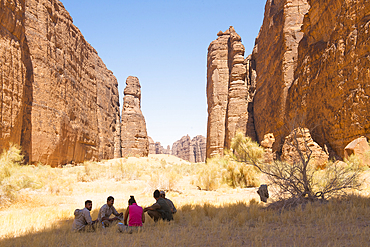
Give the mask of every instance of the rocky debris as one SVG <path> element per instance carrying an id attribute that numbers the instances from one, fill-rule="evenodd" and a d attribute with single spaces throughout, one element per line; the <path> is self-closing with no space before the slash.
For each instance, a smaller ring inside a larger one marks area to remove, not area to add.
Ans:
<path id="1" fill-rule="evenodd" d="M 156 147 L 155 143 L 152 138 L 148 136 L 149 148 L 149 154 L 156 154 Z"/>
<path id="2" fill-rule="evenodd" d="M 108 70 L 93 47 L 86 41 L 61 2 L 49 0 L 39 1 L 10 0 L 1 2 L 0 53 L 2 75 L 2 119 L 0 145 L 3 149 L 9 141 L 21 145 L 27 160 L 31 163 L 41 163 L 55 166 L 63 164 L 93 159 L 108 159 L 119 155 L 118 150 L 119 138 L 117 127 L 119 116 L 119 104 L 118 83 L 112 72 Z"/>
<path id="3" fill-rule="evenodd" d="M 310 158 L 309 163 L 317 167 L 322 167 L 328 162 L 329 156 L 316 142 L 314 142 L 308 129 L 306 128 L 298 128 L 293 130 L 291 134 L 286 137 L 282 149 L 282 153 L 281 160 L 287 162 L 291 164 L 299 162 L 302 162 L 302 158 L 303 156 L 306 162 L 309 156 Z"/>
<path id="4" fill-rule="evenodd" d="M 141 111 L 141 88 L 138 77 L 129 76 L 126 81 L 126 87 L 124 91 L 124 100 L 123 107 L 121 117 L 121 144 L 122 156 L 136 156 L 143 157 L 148 156 L 149 152 L 149 143 L 146 129 L 146 125 L 144 117 Z"/>
<path id="5" fill-rule="evenodd" d="M 221 31 L 217 34 L 219 37 L 211 43 L 208 49 L 207 64 L 207 92 L 208 114 L 206 156 L 208 158 L 218 155 L 223 155 L 224 148 L 229 148 L 232 139 L 236 132 L 240 131 L 247 134 L 247 125 L 249 131 L 253 133 L 253 125 L 247 123 L 254 119 L 251 115 L 254 111 L 250 108 L 250 104 L 252 98 L 249 94 L 254 91 L 254 87 L 255 73 L 253 73 L 254 64 L 249 60 L 244 60 L 244 46 L 242 45 L 240 36 L 236 33 L 233 27 L 231 27 L 224 32 Z"/>
<path id="6" fill-rule="evenodd" d="M 345 147 L 344 154 L 345 158 L 348 159 L 350 155 L 354 155 L 358 157 L 363 165 L 365 165 L 370 166 L 370 147 L 366 137 L 363 137 L 363 136 L 356 139 L 351 142 Z"/>
<path id="7" fill-rule="evenodd" d="M 261 141 L 261 146 L 263 147 L 265 151 L 265 155 L 264 160 L 266 163 L 270 163 L 274 161 L 275 157 L 274 158 L 274 154 L 272 150 L 273 143 L 275 142 L 275 138 L 273 134 L 271 133 L 267 133 L 269 134 L 264 135 L 264 138 L 262 142 Z"/>
<path id="8" fill-rule="evenodd" d="M 194 163 L 201 162 L 205 162 L 206 156 L 206 139 L 204 136 L 200 135 L 196 136 L 192 140 L 189 135 L 183 137 L 172 145 L 172 155 L 173 155 L 180 158 Z"/>

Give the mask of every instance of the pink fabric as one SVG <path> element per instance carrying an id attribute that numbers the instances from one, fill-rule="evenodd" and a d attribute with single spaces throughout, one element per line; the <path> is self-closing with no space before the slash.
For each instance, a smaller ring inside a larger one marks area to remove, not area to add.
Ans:
<path id="1" fill-rule="evenodd" d="M 129 226 L 142 226 L 142 217 L 143 211 L 142 207 L 139 206 L 135 203 L 133 203 L 133 204 L 129 206 Z"/>

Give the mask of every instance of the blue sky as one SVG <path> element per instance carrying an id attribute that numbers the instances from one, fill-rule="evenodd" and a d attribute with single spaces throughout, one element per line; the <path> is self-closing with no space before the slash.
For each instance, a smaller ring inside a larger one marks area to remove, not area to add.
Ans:
<path id="1" fill-rule="evenodd" d="M 139 78 L 142 91 L 142 111 L 146 120 L 148 135 L 152 137 L 154 141 L 160 141 L 164 147 L 171 144 L 183 136 L 189 134 L 192 138 L 197 135 L 206 135 L 207 121 L 206 83 L 207 57 L 207 50 L 210 43 L 217 38 L 218 30 L 224 31 L 232 25 L 241 37 L 246 49 L 246 56 L 251 53 L 263 19 L 265 0 L 237 0 L 225 1 L 213 0 L 169 1 L 162 0 L 142 1 L 110 0 L 106 1 L 96 0 L 61 0 L 65 7 L 72 17 L 75 25 L 80 29 L 85 38 L 96 50 L 108 68 L 113 71 L 119 82 L 120 101 L 122 106 L 123 94 L 126 78 L 131 75 Z"/>

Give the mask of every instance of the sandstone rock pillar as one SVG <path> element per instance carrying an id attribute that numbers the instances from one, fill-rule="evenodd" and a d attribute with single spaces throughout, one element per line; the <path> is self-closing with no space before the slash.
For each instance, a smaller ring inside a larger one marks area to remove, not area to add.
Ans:
<path id="1" fill-rule="evenodd" d="M 208 114 L 207 134 L 206 157 L 209 158 L 218 155 L 223 155 L 224 148 L 229 148 L 232 139 L 238 131 L 250 135 L 255 140 L 253 121 L 253 107 L 252 102 L 255 86 L 255 65 L 251 58 L 244 60 L 244 54 L 245 48 L 241 42 L 241 38 L 235 31 L 233 27 L 231 27 L 224 32 L 220 31 L 216 40 L 211 43 L 208 49 L 207 74 L 207 92 Z"/>
<path id="2" fill-rule="evenodd" d="M 144 117 L 141 111 L 141 87 L 139 81 L 137 77 L 129 76 L 126 81 L 126 87 L 124 91 L 124 103 L 121 118 L 121 144 L 122 156 L 137 156 L 143 157 L 148 156 L 149 152 L 149 143 L 146 129 L 146 125 Z"/>

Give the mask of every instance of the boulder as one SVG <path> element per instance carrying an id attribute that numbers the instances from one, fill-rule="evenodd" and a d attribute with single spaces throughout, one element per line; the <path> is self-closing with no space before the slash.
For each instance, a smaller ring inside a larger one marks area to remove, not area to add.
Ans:
<path id="1" fill-rule="evenodd" d="M 344 150 L 344 155 L 347 160 L 349 156 L 354 155 L 358 157 L 363 165 L 365 165 L 370 166 L 370 147 L 366 137 L 362 136 L 354 140 L 347 145 Z"/>
<path id="2" fill-rule="evenodd" d="M 282 150 L 281 160 L 291 164 L 301 162 L 303 158 L 305 162 L 309 160 L 309 165 L 312 165 L 316 167 L 324 167 L 328 161 L 329 155 L 315 142 L 313 140 L 308 129 L 306 128 L 295 128 L 291 133 L 291 134 L 286 137 L 283 145 Z"/>

